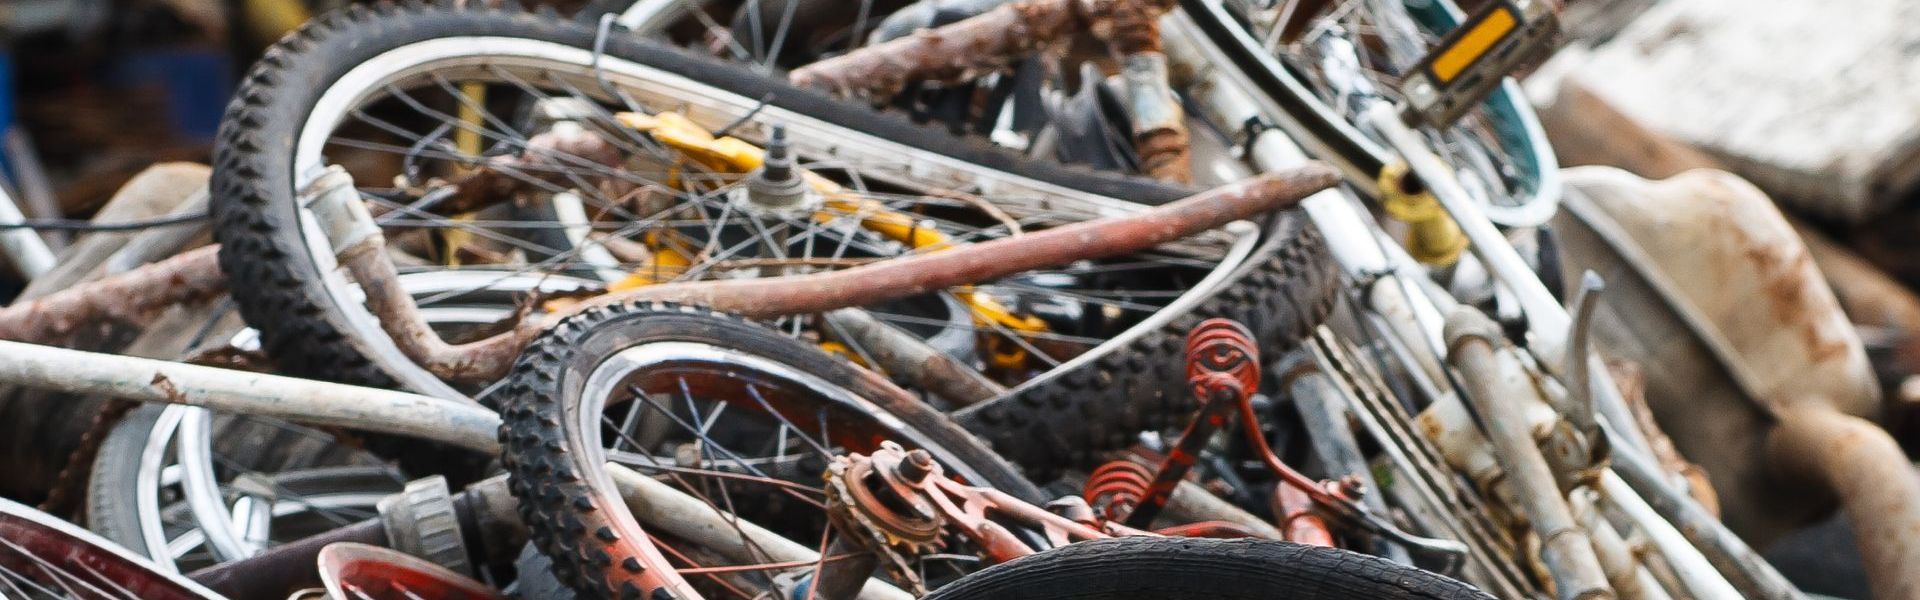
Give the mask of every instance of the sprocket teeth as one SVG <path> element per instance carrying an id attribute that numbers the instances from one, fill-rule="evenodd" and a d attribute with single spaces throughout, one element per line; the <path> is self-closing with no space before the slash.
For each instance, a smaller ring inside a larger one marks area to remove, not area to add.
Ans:
<path id="1" fill-rule="evenodd" d="M 943 535 L 944 525 L 937 515 L 921 516 L 930 520 L 927 525 L 932 534 L 924 537 L 913 537 L 900 535 L 877 523 L 871 507 L 861 501 L 862 496 L 851 490 L 860 474 L 850 472 L 873 469 L 867 457 L 856 453 L 849 456 L 836 456 L 824 472 L 829 517 L 836 525 L 882 557 L 882 563 L 896 580 L 907 584 L 916 596 L 926 594 L 925 584 L 908 558 L 934 553 L 944 547 Z M 891 510 L 879 506 L 878 510 Z"/>

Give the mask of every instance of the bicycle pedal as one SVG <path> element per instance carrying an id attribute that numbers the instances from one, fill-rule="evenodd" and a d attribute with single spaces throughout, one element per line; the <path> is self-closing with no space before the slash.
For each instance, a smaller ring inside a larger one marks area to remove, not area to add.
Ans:
<path id="1" fill-rule="evenodd" d="M 1502 0 L 1488 4 L 1450 32 L 1403 81 L 1401 92 L 1408 101 L 1402 115 L 1411 125 L 1443 128 L 1449 126 L 1487 97 L 1507 74 L 1546 55 L 1556 47 L 1558 19 L 1553 0 Z"/>

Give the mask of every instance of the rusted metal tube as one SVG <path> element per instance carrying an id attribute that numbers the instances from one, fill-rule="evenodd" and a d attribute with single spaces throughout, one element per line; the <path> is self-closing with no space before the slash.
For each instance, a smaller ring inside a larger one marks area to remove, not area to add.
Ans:
<path id="1" fill-rule="evenodd" d="M 881 321 L 865 310 L 849 308 L 827 312 L 823 316 L 830 325 L 829 332 L 861 347 L 879 368 L 947 401 L 957 407 L 969 406 L 995 397 L 1006 391 L 1004 387 L 910 334 Z"/>
<path id="2" fill-rule="evenodd" d="M 206 212 L 208 200 L 206 185 L 209 168 L 203 165 L 187 163 L 161 163 L 145 169 L 122 186 L 92 218 L 93 223 L 112 223 L 145 219 L 165 215 L 181 215 Z M 106 267 L 124 248 L 136 246 L 134 239 L 176 235 L 199 236 L 207 228 L 204 222 L 185 226 L 165 227 L 135 232 L 94 232 L 79 236 L 60 256 L 60 261 L 51 271 L 29 282 L 16 301 L 25 301 L 65 289 L 101 274 L 119 273 L 172 256 L 188 245 L 185 240 L 172 244 L 142 244 L 138 246 L 159 247 L 165 253 L 121 268 Z"/>
<path id="3" fill-rule="evenodd" d="M 1920 598 L 1920 478 L 1895 441 L 1883 430 L 1866 420 L 1810 403 L 1778 410 L 1778 424 L 1767 438 L 1767 453 L 1777 473 L 1794 481 L 1829 489 L 1838 498 L 1855 533 L 1875 598 Z"/>
<path id="4" fill-rule="evenodd" d="M 1292 207 L 1302 199 L 1339 182 L 1338 172 L 1323 163 L 1312 163 L 1287 173 L 1268 174 L 1220 187 L 1130 215 L 1083 222 L 947 250 L 832 271 L 766 279 L 687 282 L 643 287 L 595 298 L 548 316 L 548 323 L 592 307 L 639 301 L 669 301 L 700 305 L 753 318 L 816 313 L 921 295 L 943 289 L 993 280 L 1036 269 L 1141 251 L 1265 213 Z M 538 330 L 529 325 L 481 341 L 454 346 L 436 346 L 432 332 L 403 322 L 394 324 L 394 340 L 410 357 L 434 359 L 427 367 L 442 378 L 490 381 L 504 375 L 512 360 Z M 382 318 L 419 319 L 402 313 L 412 301 L 396 291 L 380 292 L 378 265 L 369 265 L 361 285 L 368 288 L 370 306 L 376 296 L 390 298 L 393 311 L 375 310 Z"/>
<path id="5" fill-rule="evenodd" d="M 1314 512 L 1315 503 L 1306 493 L 1290 485 L 1284 483 L 1277 485 L 1273 502 L 1286 540 L 1302 544 L 1326 547 L 1334 547 L 1332 534 L 1324 518 Z"/>
<path id="6" fill-rule="evenodd" d="M 524 320 L 504 335 L 505 343 L 453 345 L 445 342 L 424 318 L 411 294 L 404 289 L 387 251 L 384 236 L 362 199 L 349 173 L 334 165 L 305 190 L 303 200 L 334 249 L 339 264 L 346 268 L 365 295 L 367 308 L 376 316 L 380 326 L 407 358 L 444 380 L 492 380 L 504 375 L 521 349 L 543 330 L 536 324 Z"/>
<path id="7" fill-rule="evenodd" d="M 914 81 L 958 81 L 996 70 L 1084 27 L 1079 8 L 1085 0 L 1031 0 L 999 7 L 981 14 L 937 29 L 924 29 L 908 36 L 873 45 L 802 67 L 790 73 L 789 81 L 799 87 L 821 87 L 840 95 L 881 100 L 893 97 Z"/>
<path id="8" fill-rule="evenodd" d="M 1178 183 L 1192 183 L 1189 133 L 1186 127 L 1184 111 L 1169 82 L 1166 55 L 1156 51 L 1143 51 L 1125 55 L 1121 62 L 1121 74 L 1128 92 L 1134 144 L 1142 172 L 1156 179 Z M 1157 47 L 1158 27 L 1152 26 L 1152 35 Z"/>
<path id="9" fill-rule="evenodd" d="M 880 100 L 893 97 L 911 83 L 960 81 L 1003 68 L 1041 48 L 1084 30 L 1109 43 L 1123 56 L 1147 51 L 1158 52 L 1160 44 L 1155 20 L 1172 8 L 1172 0 L 1029 0 L 1001 6 L 952 24 L 858 49 L 793 71 L 788 80 L 798 87 L 822 87 L 840 95 Z"/>
<path id="10" fill-rule="evenodd" d="M 365 293 L 367 307 L 376 315 L 383 330 L 409 359 L 442 379 L 453 381 L 490 380 L 505 375 L 521 350 L 544 330 L 537 321 L 524 320 L 502 335 L 501 343 L 450 344 L 440 338 L 420 312 L 415 300 L 401 285 L 397 271 L 386 253 L 384 240 L 376 233 L 341 254 L 339 259 Z"/>
<path id="11" fill-rule="evenodd" d="M 61 339 L 83 326 L 104 321 L 115 321 L 142 326 L 169 307 L 214 297 L 225 292 L 227 280 L 217 263 L 217 247 L 206 247 L 184 253 L 166 260 L 121 274 L 68 288 L 25 303 L 0 308 L 0 339 L 33 343 L 50 343 Z"/>
<path id="12" fill-rule="evenodd" d="M 1011 0 L 921 0 L 894 12 L 874 27 L 868 40 L 872 42 L 882 42 L 910 35 L 919 30 L 937 26 L 939 21 L 952 22 L 956 20 L 973 17 L 1003 5 L 1008 4 Z"/>
<path id="13" fill-rule="evenodd" d="M 1338 173 L 1323 163 L 1315 163 L 1289 173 L 1264 175 L 1220 187 L 1130 215 L 1083 222 L 938 252 L 933 252 L 841 270 L 772 279 L 681 283 L 645 287 L 594 299 L 585 305 L 601 305 L 643 300 L 664 300 L 699 304 L 752 317 L 768 317 L 819 312 L 916 296 L 942 289 L 988 281 L 1036 269 L 1142 251 L 1264 213 L 1289 208 L 1307 196 L 1338 183 Z"/>
<path id="14" fill-rule="evenodd" d="M 1563 600 L 1614 598 L 1587 533 L 1580 528 L 1561 492 L 1558 480 L 1539 448 L 1532 429 L 1523 417 L 1527 409 L 1518 399 L 1539 393 L 1515 357 L 1500 357 L 1501 348 L 1495 344 L 1505 338 L 1498 324 L 1474 309 L 1462 306 L 1449 315 L 1445 332 L 1450 345 L 1449 360 L 1461 371 L 1470 399 L 1477 408 L 1500 463 L 1519 497 L 1520 506 L 1541 542 L 1540 556 L 1553 577 L 1557 597 Z"/>
<path id="15" fill-rule="evenodd" d="M 995 7 L 959 22 L 899 37 L 800 68 L 790 75 L 790 82 L 800 87 L 819 86 L 841 95 L 881 101 L 899 94 L 911 82 L 958 82 L 1004 68 L 1039 49 L 1084 31 L 1107 44 L 1120 59 L 1120 69 L 1130 100 L 1133 139 L 1143 172 L 1157 179 L 1181 183 L 1192 182 L 1189 136 L 1181 106 L 1170 85 L 1158 21 L 1175 4 L 1168 0 L 1032 0 Z"/>

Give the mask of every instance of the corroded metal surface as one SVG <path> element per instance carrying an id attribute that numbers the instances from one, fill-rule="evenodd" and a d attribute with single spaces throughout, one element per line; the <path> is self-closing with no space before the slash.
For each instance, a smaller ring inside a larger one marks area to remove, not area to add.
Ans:
<path id="1" fill-rule="evenodd" d="M 1057 44 L 1082 31 L 1110 44 L 1120 55 L 1160 51 L 1157 18 L 1173 8 L 1171 0 L 1029 0 L 1003 5 L 954 24 L 925 30 L 805 66 L 791 73 L 789 81 L 801 87 L 820 87 L 841 95 L 883 100 L 898 94 L 908 83 L 961 81 L 999 70 L 1043 47 Z"/>
<path id="2" fill-rule="evenodd" d="M 1878 389 L 1857 336 L 1790 226 L 1757 190 L 1725 174 L 1695 170 L 1662 182 L 1650 182 L 1611 168 L 1568 169 L 1568 183 L 1574 190 L 1556 224 L 1562 235 L 1568 267 L 1597 270 L 1616 291 L 1600 309 L 1598 332 L 1602 349 L 1643 365 L 1648 404 L 1683 456 L 1705 468 L 1721 497 L 1728 526 L 1760 545 L 1831 507 L 1808 495 L 1781 493 L 1761 462 L 1763 439 L 1777 409 L 1803 404 L 1829 405 L 1849 414 L 1868 415 L 1879 411 Z"/>
<path id="3" fill-rule="evenodd" d="M 33 343 L 43 343 L 59 340 L 84 326 L 106 321 L 143 326 L 173 306 L 214 297 L 226 292 L 226 277 L 217 264 L 217 247 L 203 247 L 145 267 L 52 293 L 32 301 L 0 308 L 0 339 Z"/>
<path id="4" fill-rule="evenodd" d="M 962 21 L 865 47 L 797 69 L 788 78 L 796 86 L 822 88 L 837 94 L 881 102 L 896 96 L 914 82 L 963 82 L 1005 68 L 1043 48 L 1068 42 L 1074 35 L 1085 33 L 1102 42 L 1119 58 L 1119 68 L 1129 94 L 1134 144 L 1143 172 L 1158 179 L 1182 183 L 1192 182 L 1189 138 L 1179 101 L 1169 86 L 1158 20 L 1176 4 L 1170 0 L 1032 0 L 1002 5 Z"/>
<path id="5" fill-rule="evenodd" d="M 1130 215 L 1078 223 L 946 251 L 922 254 L 835 271 L 765 279 L 687 282 L 648 286 L 597 297 L 546 317 L 548 323 L 592 307 L 639 301 L 669 301 L 699 305 L 756 318 L 823 312 L 909 297 L 1061 264 L 1129 254 L 1195 235 L 1233 222 L 1293 206 L 1307 196 L 1336 184 L 1340 177 L 1331 167 L 1316 163 L 1288 173 L 1269 174 L 1228 185 Z M 373 258 L 380 254 L 367 248 L 342 257 L 368 292 L 370 304 L 403 352 L 440 377 L 459 380 L 491 381 L 503 375 L 517 354 L 543 327 L 532 319 L 505 334 L 461 345 L 448 345 L 427 328 L 416 312 L 407 314 L 412 301 L 393 284 L 383 284 L 392 265 Z"/>
<path id="6" fill-rule="evenodd" d="M 841 95 L 882 101 L 901 92 L 909 83 L 925 81 L 961 81 L 1004 68 L 1013 61 L 1078 31 L 1084 25 L 1081 9 L 1086 0 L 1031 0 L 1002 6 L 954 24 L 934 29 L 922 29 L 913 34 L 808 65 L 790 73 L 789 81 L 800 87 L 820 87 Z"/>
<path id="7" fill-rule="evenodd" d="M 1832 492 L 1838 499 L 1854 531 L 1876 598 L 1920 598 L 1920 477 L 1895 441 L 1883 430 L 1869 421 L 1811 404 L 1780 411 L 1780 423 L 1768 438 L 1766 450 L 1777 471 L 1795 483 L 1811 487 L 1797 489 L 1801 493 Z"/>
<path id="8" fill-rule="evenodd" d="M 1519 508 L 1540 540 L 1539 557 L 1551 573 L 1557 597 L 1563 600 L 1615 597 L 1597 557 L 1589 534 L 1579 526 L 1561 490 L 1558 474 L 1536 444 L 1536 428 L 1526 421 L 1526 397 L 1542 402 L 1529 376 L 1504 344 L 1505 334 L 1494 321 L 1471 308 L 1462 307 L 1450 314 L 1446 325 L 1450 362 L 1459 369 L 1470 401 L 1475 405 L 1495 455 L 1519 499 Z"/>

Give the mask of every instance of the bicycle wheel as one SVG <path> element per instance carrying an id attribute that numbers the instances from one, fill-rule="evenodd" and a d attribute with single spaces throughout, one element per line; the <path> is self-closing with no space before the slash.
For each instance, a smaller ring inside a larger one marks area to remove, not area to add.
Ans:
<path id="1" fill-rule="evenodd" d="M 879 377 L 761 325 L 700 309 L 661 303 L 597 308 L 565 320 L 537 341 L 521 358 L 505 385 L 501 437 L 509 481 L 538 549 L 552 558 L 559 579 L 591 597 L 648 597 L 663 585 L 684 592 L 655 568 L 672 557 L 675 568 L 695 568 L 721 550 L 716 544 L 670 537 L 671 522 L 645 525 L 622 499 L 604 465 L 611 461 L 659 477 L 660 481 L 746 523 L 758 524 L 802 548 L 818 548 L 835 529 L 826 515 L 821 476 L 832 457 L 843 452 L 870 452 L 888 440 L 929 451 L 956 476 L 1033 500 L 1042 496 L 1011 467 L 937 412 Z M 728 557 L 731 580 L 708 570 L 700 585 L 770 587 L 779 572 L 813 567 L 766 559 L 773 554 Z M 745 546 L 768 547 L 766 540 L 748 543 L 738 524 L 710 534 Z"/>
<path id="2" fill-rule="evenodd" d="M 0 592 L 11 598 L 155 600 L 214 599 L 219 595 L 187 579 L 160 571 L 155 565 L 116 547 L 111 543 L 62 520 L 9 500 L 0 499 Z"/>
<path id="3" fill-rule="evenodd" d="M 275 47 L 249 76 L 227 114 L 215 153 L 214 205 L 223 263 L 246 319 L 260 328 L 266 350 L 296 374 L 371 384 L 397 383 L 424 393 L 451 397 L 474 390 L 445 383 L 405 357 L 362 303 L 355 283 L 339 271 L 329 241 L 298 195 L 330 164 L 345 166 L 382 222 L 400 273 L 482 268 L 593 281 L 581 293 L 666 281 L 795 273 L 899 256 L 964 242 L 1125 212 L 1185 195 L 1183 189 L 1021 159 L 886 115 L 790 87 L 742 68 L 617 36 L 599 41 L 590 27 L 502 9 L 384 5 L 352 9 L 317 20 Z M 939 294 L 868 311 L 1009 382 L 1024 381 L 1112 338 L 1169 304 L 1207 294 L 1251 246 L 1248 236 L 1224 232 L 1169 249 L 1024 275 L 955 295 Z M 749 186 L 746 165 L 727 159 L 743 143 L 707 135 L 722 128 L 743 139 L 768 139 L 771 122 L 784 125 L 795 162 L 836 186 L 838 202 L 800 213 L 765 210 L 736 200 Z M 780 324 L 791 333 L 833 338 L 799 317 Z"/>
<path id="4" fill-rule="evenodd" d="M 379 500 L 402 489 L 409 477 L 374 453 L 344 442 L 332 433 L 276 419 L 217 413 L 190 406 L 154 405 L 140 407 L 119 422 L 102 442 L 88 485 L 88 528 L 152 561 L 167 572 L 189 572 L 221 562 L 243 559 L 276 545 L 375 516 Z M 470 271 L 417 273 L 402 276 L 401 286 L 421 298 L 460 291 L 482 282 L 492 285 L 486 291 L 449 297 L 423 310 L 423 316 L 441 332 L 457 337 L 462 331 L 484 330 L 514 313 L 515 296 L 562 283 L 517 277 L 501 281 L 501 275 Z M 215 331 L 236 349 L 256 349 L 259 343 L 257 331 Z"/>
<path id="5" fill-rule="evenodd" d="M 969 137 L 1038 159 L 1130 174 L 1209 179 L 1206 169 L 1158 170 L 1171 146 L 1190 152 L 1188 144 L 1153 140 L 1147 133 L 1167 124 L 1147 121 L 1144 117 L 1180 113 L 1170 89 L 1140 89 L 1144 82 L 1166 78 L 1166 73 L 1128 63 L 1129 57 L 1097 51 L 1087 52 L 1087 35 L 1073 41 L 1036 39 L 1030 54 L 997 71 L 970 74 L 961 81 L 903 81 L 894 96 L 866 98 L 892 113 L 923 123 L 937 124 L 952 135 Z M 748 0 L 697 4 L 673 0 L 611 0 L 583 10 L 579 18 L 590 21 L 609 14 L 626 32 L 770 72 L 797 70 L 823 60 L 980 15 L 1010 2 L 1003 0 L 928 1 L 892 0 Z M 1135 98 L 1165 90 L 1166 103 L 1140 103 Z M 1210 137 L 1218 132 L 1201 129 L 1188 133 Z"/>
<path id="6" fill-rule="evenodd" d="M 1452 1 L 1344 0 L 1337 2 L 1258 0 L 1180 0 L 1184 14 L 1264 93 L 1286 108 L 1299 129 L 1293 132 L 1316 156 L 1344 167 L 1352 184 L 1363 190 L 1375 190 L 1384 169 L 1395 160 L 1380 136 L 1361 121 L 1371 105 L 1402 103 L 1400 83 L 1447 32 L 1458 26 L 1464 16 Z M 1505 227 L 1528 228 L 1542 225 L 1555 213 L 1561 189 L 1557 161 L 1531 108 L 1515 82 L 1508 79 L 1495 88 L 1491 96 L 1449 128 L 1422 128 L 1431 148 L 1454 168 L 1464 187 L 1484 205 L 1489 219 Z"/>
<path id="7" fill-rule="evenodd" d="M 1192 538 L 1119 538 L 1078 543 L 988 568 L 961 579 L 926 596 L 927 600 L 1194 600 L 1209 599 L 1282 600 L 1296 598 L 1439 599 L 1456 600 L 1492 598 L 1469 585 L 1432 573 L 1371 556 L 1336 549 L 1265 540 L 1227 540 Z"/>
<path id="8" fill-rule="evenodd" d="M 223 562 L 244 559 L 276 545 L 376 516 L 379 500 L 403 488 L 405 477 L 368 453 L 340 448 L 330 434 L 283 422 L 243 417 L 215 416 L 202 409 L 184 406 L 149 406 L 128 416 L 104 445 L 89 490 L 88 527 L 171 573 L 186 573 Z"/>

